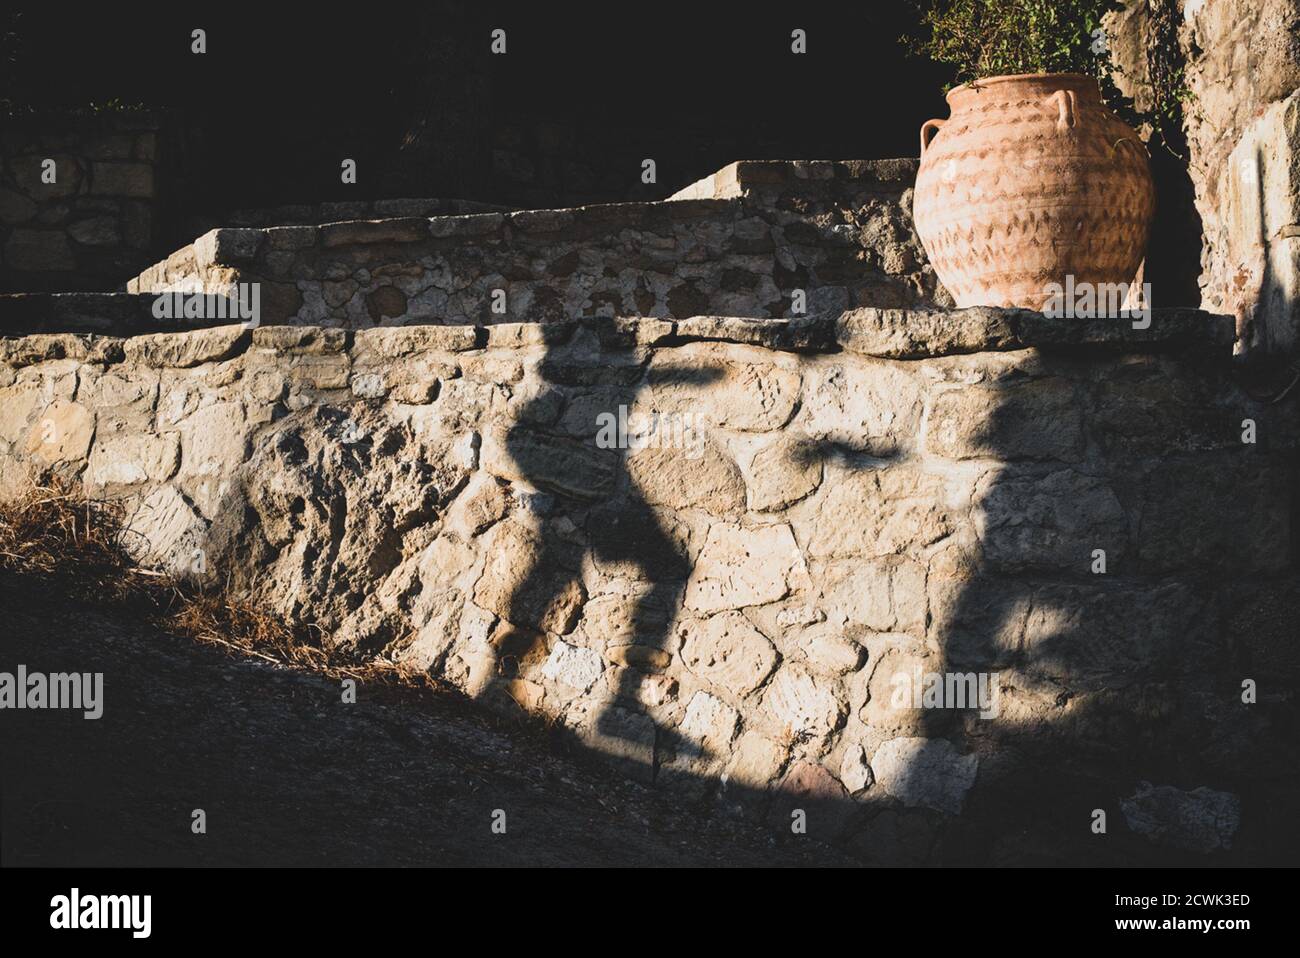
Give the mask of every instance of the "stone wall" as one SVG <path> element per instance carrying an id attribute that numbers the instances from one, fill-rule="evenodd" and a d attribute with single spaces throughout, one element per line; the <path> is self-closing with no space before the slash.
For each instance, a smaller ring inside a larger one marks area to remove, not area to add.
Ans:
<path id="1" fill-rule="evenodd" d="M 322 324 L 356 328 L 378 325 L 547 322 L 573 316 L 626 315 L 682 318 L 707 313 L 772 317 L 791 316 L 795 289 L 805 291 L 807 313 L 856 305 L 898 306 L 946 301 L 910 224 L 910 199 L 916 161 L 743 163 L 725 169 L 727 184 L 708 198 L 552 210 L 340 222 L 318 226 L 214 230 L 129 283 L 132 293 L 197 288 L 219 293 L 240 282 L 260 282 L 263 323 Z"/>
<path id="2" fill-rule="evenodd" d="M 1289 733 L 1296 703 L 1296 400 L 1259 407 L 1235 387 L 1229 372 L 1230 318 L 1158 310 L 1149 331 L 1111 322 L 1060 323 L 1029 312 L 861 310 L 796 322 L 715 317 L 383 328 L 228 327 L 126 338 L 53 333 L 0 340 L 0 488 L 13 495 L 32 473 L 56 471 L 125 501 L 141 561 L 225 584 L 360 659 L 381 655 L 427 669 L 493 706 L 545 716 L 632 774 L 668 790 L 738 806 L 788 830 L 791 808 L 810 810 L 812 833 L 844 842 L 870 862 L 950 859 L 975 842 L 984 857 L 1120 856 L 1088 829 L 1093 808 L 1109 808 L 1116 831 L 1167 860 L 1252 846 L 1300 791 Z M 993 716 L 897 701 L 899 675 L 978 673 L 991 682 Z M 1242 680 L 1259 682 L 1259 705 L 1242 705 Z M 1243 419 L 1254 420 L 1258 442 L 1242 443 Z M 605 443 L 625 420 L 633 441 Z"/>
<path id="3" fill-rule="evenodd" d="M 1182 70 L 1189 96 L 1183 108 L 1188 150 L 1186 161 L 1202 231 L 1200 284 L 1202 308 L 1238 316 L 1245 350 L 1261 354 L 1293 354 L 1300 329 L 1300 192 L 1295 181 L 1300 138 L 1296 117 L 1300 72 L 1300 1 L 1281 0 L 1130 0 L 1126 14 L 1112 22 L 1123 85 L 1142 109 L 1151 105 L 1147 56 L 1160 16 L 1174 17 L 1173 66 Z"/>
<path id="4" fill-rule="evenodd" d="M 1191 151 L 1191 166 L 1205 238 L 1202 276 L 1203 306 L 1214 311 L 1235 313 L 1254 322 L 1248 344 L 1269 352 L 1294 353 L 1300 328 L 1300 279 L 1296 279 L 1299 248 L 1292 234 L 1300 223 L 1300 201 L 1294 184 L 1297 129 L 1294 119 L 1296 92 L 1300 87 L 1300 4 L 1293 0 L 1218 0 L 1208 3 L 1185 2 L 1178 40 L 1185 52 L 1188 85 L 1194 99 L 1187 123 Z"/>
<path id="5" fill-rule="evenodd" d="M 80 117 L 5 117 L 0 132 L 0 292 L 56 290 L 113 289 L 157 257 L 161 218 L 166 215 L 159 193 L 167 178 L 164 118 L 154 113 L 112 113 Z M 42 182 L 43 160 L 55 162 L 55 183 Z"/>

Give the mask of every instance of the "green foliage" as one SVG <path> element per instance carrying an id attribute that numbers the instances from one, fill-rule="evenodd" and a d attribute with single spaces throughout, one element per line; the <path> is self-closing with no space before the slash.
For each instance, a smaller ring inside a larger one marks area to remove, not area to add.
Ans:
<path id="1" fill-rule="evenodd" d="M 30 115 L 41 111 L 22 95 L 20 80 L 23 74 L 23 67 L 30 62 L 30 56 L 25 56 L 22 14 L 15 11 L 0 13 L 0 117 Z M 147 104 L 126 102 L 120 96 L 62 108 L 58 112 L 74 116 L 135 112 L 147 109 Z"/>
<path id="2" fill-rule="evenodd" d="M 143 102 L 129 103 L 125 102 L 119 96 L 103 101 L 92 101 L 84 107 L 85 111 L 92 114 L 115 113 L 125 113 L 141 111 L 148 109 Z"/>
<path id="3" fill-rule="evenodd" d="M 1122 73 L 1112 60 L 1102 24 L 1105 14 L 1125 9 L 1122 0 L 910 0 L 918 12 L 916 29 L 902 41 L 915 53 L 955 67 L 955 83 L 965 83 L 992 76 L 1037 73 L 1078 73 L 1097 78 L 1104 99 L 1122 119 L 1134 126 L 1149 124 L 1172 151 L 1171 141 L 1179 140 L 1184 104 L 1192 97 L 1185 83 L 1176 32 L 1178 12 L 1176 0 L 1147 0 L 1149 27 L 1146 71 L 1151 83 L 1149 108 L 1140 113 L 1118 90 L 1114 79 Z"/>
<path id="4" fill-rule="evenodd" d="M 1124 8 L 1120 0 L 930 0 L 921 4 L 921 19 L 917 35 L 908 39 L 913 50 L 934 60 L 956 66 L 956 82 L 1009 74 L 1072 72 L 1101 78 L 1112 68 L 1104 43 L 1101 21 L 1104 13 Z"/>

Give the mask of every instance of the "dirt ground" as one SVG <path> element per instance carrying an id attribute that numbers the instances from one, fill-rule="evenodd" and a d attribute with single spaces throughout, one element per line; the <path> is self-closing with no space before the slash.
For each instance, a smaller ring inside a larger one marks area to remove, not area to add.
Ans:
<path id="1" fill-rule="evenodd" d="M 125 611 L 73 598 L 51 583 L 0 572 L 0 670 L 104 672 L 104 714 L 91 722 L 75 711 L 6 710 L 0 730 L 3 866 L 226 865 L 465 865 L 618 866 L 852 864 L 813 838 L 745 821 L 737 815 L 625 781 L 583 755 L 569 753 L 532 727 L 516 729 L 453 695 L 362 686 L 356 704 L 343 704 L 338 682 L 254 660 L 242 659 L 142 626 Z M 193 809 L 206 812 L 206 835 L 191 832 Z M 494 810 L 505 811 L 506 834 L 492 833 Z"/>

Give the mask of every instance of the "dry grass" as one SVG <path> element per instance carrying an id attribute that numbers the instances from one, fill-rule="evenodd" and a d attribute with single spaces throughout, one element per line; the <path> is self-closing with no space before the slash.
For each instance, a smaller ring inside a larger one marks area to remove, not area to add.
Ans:
<path id="1" fill-rule="evenodd" d="M 206 588 L 156 571 L 139 568 L 121 544 L 124 514 L 119 503 L 88 498 L 77 486 L 57 482 L 33 486 L 19 499 L 0 503 L 0 570 L 57 582 L 57 587 L 133 610 L 155 627 L 237 655 L 316 672 L 335 678 L 346 677 L 370 683 L 432 689 L 441 688 L 425 672 L 384 660 L 353 661 L 328 649 L 315 629 L 288 625 L 282 616 L 262 610 L 222 589 Z"/>
<path id="2" fill-rule="evenodd" d="M 78 577 L 101 592 L 119 598 L 130 589 L 129 580 L 134 568 L 116 539 L 123 519 L 118 504 L 85 499 L 69 487 L 57 485 L 33 487 L 20 499 L 0 505 L 0 570 L 42 574 L 46 576 L 62 575 L 74 569 Z"/>

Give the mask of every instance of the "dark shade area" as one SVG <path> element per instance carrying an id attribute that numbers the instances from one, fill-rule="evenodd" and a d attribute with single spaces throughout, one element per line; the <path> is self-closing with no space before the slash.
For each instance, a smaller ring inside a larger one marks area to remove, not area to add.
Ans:
<path id="1" fill-rule="evenodd" d="M 550 866 L 1033 865 L 1135 866 L 1280 865 L 1293 861 L 1297 838 L 1292 790 L 1258 778 L 1243 793 L 1247 822 L 1231 851 L 1204 856 L 1151 846 L 1115 816 L 1104 840 L 1083 827 L 1089 809 L 1113 803 L 1117 790 L 1131 787 L 1133 767 L 1162 753 L 1171 770 L 1190 739 L 1169 728 L 1108 743 L 1059 742 L 1052 760 L 1018 750 L 1036 736 L 1009 726 L 996 744 L 1008 751 L 983 777 L 980 793 L 957 819 L 925 809 L 895 807 L 880 797 L 856 803 L 795 794 L 763 794 L 732 784 L 713 802 L 698 796 L 718 783 L 679 781 L 676 791 L 632 783 L 559 733 L 549 736 L 533 721 L 496 718 L 458 697 L 361 684 L 356 704 L 343 705 L 337 681 L 237 657 L 159 632 L 130 611 L 77 597 L 77 582 L 0 574 L 0 607 L 12 612 L 0 638 L 7 669 L 103 672 L 103 716 L 90 722 L 75 710 L 26 710 L 7 713 L 0 743 L 0 862 L 4 867 L 434 865 Z M 808 835 L 790 831 L 792 806 L 807 811 Z M 496 809 L 506 812 L 507 835 L 490 830 Z M 205 812 L 207 833 L 191 831 L 196 808 Z M 845 826 L 856 834 L 845 842 L 827 843 Z"/>
<path id="2" fill-rule="evenodd" d="M 135 16 L 107 4 L 70 14 L 57 6 L 32 5 L 9 18 L 7 95 L 18 108 L 63 109 L 115 102 L 176 109 L 186 128 L 183 168 L 189 214 L 299 202 L 397 195 L 456 196 L 541 207 L 636 198 L 657 198 L 737 158 L 864 158 L 915 155 L 919 121 L 943 114 L 944 69 L 909 56 L 897 39 L 908 21 L 905 4 L 806 4 L 783 10 L 676 3 L 637 7 L 566 5 L 437 2 L 424 5 L 341 11 L 279 7 L 168 7 Z M 339 182 L 344 157 L 358 161 L 358 185 Z M 791 53 L 791 30 L 807 30 L 808 54 Z M 190 53 L 192 29 L 207 30 L 207 53 Z M 641 161 L 656 159 L 657 184 L 641 184 Z M 491 54 L 491 32 L 506 30 L 506 55 Z"/>

